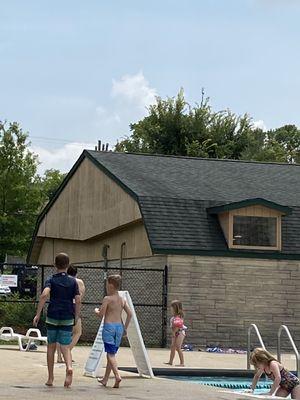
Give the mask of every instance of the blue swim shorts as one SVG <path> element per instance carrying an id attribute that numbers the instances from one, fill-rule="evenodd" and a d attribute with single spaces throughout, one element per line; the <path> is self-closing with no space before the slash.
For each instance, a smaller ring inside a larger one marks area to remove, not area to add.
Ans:
<path id="1" fill-rule="evenodd" d="M 72 340 L 72 329 L 71 331 L 69 330 L 61 329 L 61 327 L 54 327 L 56 328 L 47 329 L 47 336 L 48 344 L 58 343 L 64 346 L 67 346 L 71 344 Z"/>
<path id="2" fill-rule="evenodd" d="M 116 354 L 121 343 L 122 338 L 124 330 L 124 327 L 122 323 L 105 323 L 103 327 L 102 336 L 102 340 L 103 338 L 105 352 L 109 354 Z"/>

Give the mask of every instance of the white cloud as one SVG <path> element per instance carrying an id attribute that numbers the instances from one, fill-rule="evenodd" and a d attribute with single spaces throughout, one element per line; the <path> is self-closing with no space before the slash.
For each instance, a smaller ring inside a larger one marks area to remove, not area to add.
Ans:
<path id="1" fill-rule="evenodd" d="M 84 97 L 54 96 L 48 96 L 46 103 L 52 120 L 44 121 L 44 125 L 50 126 L 56 133 L 52 143 L 49 141 L 49 146 L 36 144 L 37 139 L 33 138 L 33 143 L 31 146 L 31 150 L 38 155 L 41 163 L 38 168 L 39 174 L 43 174 L 45 170 L 53 168 L 58 169 L 62 172 L 68 172 L 84 149 L 88 148 L 93 150 L 98 138 L 104 143 L 109 143 L 111 148 L 113 148 L 117 140 L 129 134 L 129 125 L 143 118 L 147 113 L 147 107 L 156 102 L 157 90 L 152 88 L 141 71 L 136 74 L 123 76 L 119 79 L 113 80 L 110 95 L 110 97 L 108 92 L 105 104 Z M 60 128 L 66 125 L 67 120 L 70 126 L 76 126 L 76 135 L 79 139 L 71 143 L 63 144 L 58 148 L 54 148 L 55 137 L 65 139 L 71 138 Z M 92 135 L 96 138 L 95 143 L 89 143 L 89 139 L 84 140 Z M 50 133 L 46 132 L 45 138 L 50 137 Z M 41 107 L 45 107 L 45 102 L 41 102 Z M 82 132 L 87 132 L 88 136 L 83 136 Z M 55 125 L 53 122 L 53 115 L 55 115 Z"/>
<path id="2" fill-rule="evenodd" d="M 262 129 L 264 131 L 268 130 L 267 129 L 267 128 L 263 120 L 258 120 L 253 122 L 253 127 L 255 128 Z"/>
<path id="3" fill-rule="evenodd" d="M 150 87 L 149 83 L 141 71 L 134 75 L 126 75 L 122 76 L 119 80 L 113 80 L 113 84 L 111 93 L 112 97 L 144 109 L 150 105 L 155 103 L 157 94 L 156 89 Z"/>
<path id="4" fill-rule="evenodd" d="M 87 143 L 79 143 L 75 142 L 73 143 L 68 143 L 64 145 L 59 148 L 53 149 L 54 148 L 49 149 L 42 147 L 34 145 L 30 147 L 31 151 L 38 155 L 40 163 L 41 163 L 38 168 L 38 172 L 41 176 L 46 169 L 58 169 L 62 172 L 65 173 L 69 171 L 84 149 L 94 149 L 95 144 Z"/>

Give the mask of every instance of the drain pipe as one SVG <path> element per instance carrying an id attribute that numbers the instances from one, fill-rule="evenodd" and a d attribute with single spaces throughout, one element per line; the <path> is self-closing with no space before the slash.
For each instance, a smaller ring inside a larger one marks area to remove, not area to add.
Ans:
<path id="1" fill-rule="evenodd" d="M 124 242 L 121 244 L 120 255 L 120 259 L 119 272 L 121 277 L 122 277 L 123 271 L 123 259 L 125 251 L 126 246 L 126 242 Z M 121 285 L 120 289 L 122 289 L 122 279 L 121 281 Z"/>
<path id="2" fill-rule="evenodd" d="M 106 290 L 106 284 L 108 268 L 108 250 L 110 246 L 108 244 L 104 244 L 104 245 L 102 249 L 102 256 L 104 260 L 104 296 L 106 296 L 107 295 Z"/>

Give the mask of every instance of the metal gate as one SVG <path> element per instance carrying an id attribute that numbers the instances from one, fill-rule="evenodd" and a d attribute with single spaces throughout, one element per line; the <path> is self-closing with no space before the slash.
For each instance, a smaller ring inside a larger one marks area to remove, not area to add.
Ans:
<path id="1" fill-rule="evenodd" d="M 159 269 L 155 268 L 124 267 L 120 270 L 116 267 L 104 267 L 100 261 L 91 263 L 85 263 L 75 264 L 78 270 L 78 277 L 84 281 L 86 288 L 86 293 L 82 303 L 81 313 L 83 326 L 82 342 L 90 342 L 94 340 L 99 326 L 99 321 L 94 312 L 94 308 L 99 306 L 105 293 L 105 281 L 106 275 L 117 273 L 122 275 L 122 290 L 128 290 L 132 298 L 146 346 L 151 347 L 165 347 L 167 339 L 167 267 Z M 8 325 L 24 331 L 31 326 L 31 319 L 34 315 L 37 299 L 29 294 L 20 287 L 15 293 L 5 297 L 0 297 L 0 326 Z M 31 277 L 31 281 L 35 281 L 35 293 L 40 293 L 47 278 L 55 272 L 55 267 L 48 265 L 23 265 L 25 269 L 37 271 L 34 274 L 35 278 Z M 16 267 L 20 269 L 21 265 L 0 264 L 0 272 L 9 273 L 13 270 L 16 271 Z"/>

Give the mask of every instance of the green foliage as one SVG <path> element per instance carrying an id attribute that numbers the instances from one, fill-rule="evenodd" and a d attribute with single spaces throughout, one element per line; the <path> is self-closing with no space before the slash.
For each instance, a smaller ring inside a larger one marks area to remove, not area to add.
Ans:
<path id="1" fill-rule="evenodd" d="M 45 171 L 44 175 L 41 179 L 41 187 L 40 187 L 42 194 L 43 197 L 46 202 L 50 200 L 54 195 L 56 191 L 62 182 L 66 175 L 66 174 L 61 173 L 59 170 L 55 169 L 50 169 Z"/>
<path id="2" fill-rule="evenodd" d="M 37 217 L 44 206 L 54 194 L 56 190 L 61 183 L 65 175 L 54 169 L 47 170 L 42 178 L 37 175 L 38 158 L 29 150 L 28 135 L 24 133 L 17 123 L 4 124 L 0 122 L 0 262 L 5 260 L 5 254 L 25 256 L 27 253 Z"/>
<path id="3" fill-rule="evenodd" d="M 239 116 L 229 110 L 214 112 L 209 103 L 209 99 L 204 97 L 203 92 L 200 105 L 190 106 L 185 99 L 183 90 L 181 90 L 176 97 L 164 99 L 158 97 L 156 103 L 150 107 L 148 116 L 136 123 L 130 125 L 131 135 L 118 143 L 115 148 L 116 151 L 137 152 L 156 154 L 176 155 L 215 158 L 237 159 L 263 161 L 286 162 L 292 163 L 300 161 L 300 131 L 295 125 L 287 125 L 277 129 L 265 132 L 254 127 L 251 117 L 247 114 Z"/>
<path id="4" fill-rule="evenodd" d="M 21 255 L 26 254 L 28 244 L 36 218 L 40 208 L 41 200 L 41 195 L 36 174 L 38 161 L 36 156 L 29 151 L 27 145 L 27 136 L 22 130 L 17 123 L 10 123 L 7 128 L 5 124 L 0 123 L 0 229 L 0 261 L 4 259 L 6 253 L 17 255 Z"/>
<path id="5" fill-rule="evenodd" d="M 36 309 L 36 305 L 34 301 L 25 301 L 25 299 L 20 299 L 18 294 L 9 295 L 9 299 L 7 301 L 0 298 L 0 326 L 8 326 L 13 328 L 16 332 L 24 334 L 31 326 L 32 328 L 32 322 L 35 315 Z"/>

